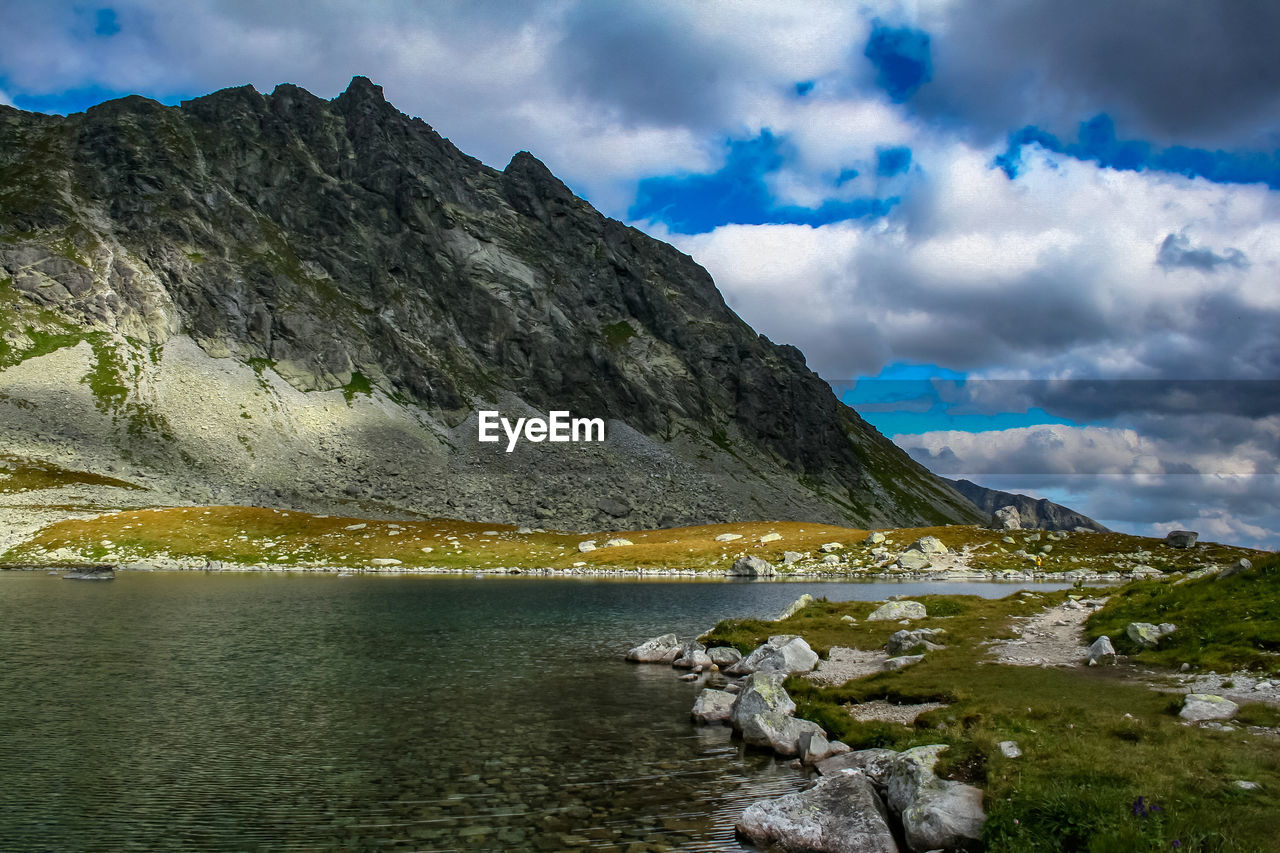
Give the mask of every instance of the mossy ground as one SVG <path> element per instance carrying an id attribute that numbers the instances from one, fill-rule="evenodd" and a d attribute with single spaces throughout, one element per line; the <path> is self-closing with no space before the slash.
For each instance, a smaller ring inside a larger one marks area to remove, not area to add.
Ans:
<path id="1" fill-rule="evenodd" d="M 49 463 L 8 454 L 0 454 L 0 494 L 14 494 L 73 485 L 94 485 L 136 490 L 137 486 L 122 480 L 87 472 L 74 471 Z"/>
<path id="2" fill-rule="evenodd" d="M 1280 561 L 1273 557 L 1260 559 L 1252 570 L 1221 580 L 1211 576 L 1175 585 L 1151 581 L 1132 584 L 1116 594 L 1105 608 L 1091 616 L 1087 625 L 1088 638 L 1109 635 L 1118 650 L 1144 663 L 1172 666 L 1185 662 L 1200 668 L 1222 671 L 1249 669 L 1280 675 L 1280 597 L 1275 593 L 1280 586 Z M 1124 631 L 1129 622 L 1173 623 L 1179 628 L 1162 639 L 1159 648 L 1145 651 L 1129 640 Z"/>
<path id="3" fill-rule="evenodd" d="M 987 639 L 1012 636 L 1010 617 L 1029 615 L 1080 591 L 1019 594 L 998 600 L 945 596 L 921 596 L 931 616 L 912 626 L 944 628 L 946 647 L 914 666 L 826 688 L 795 676 L 787 684 L 801 715 L 818 722 L 856 748 L 949 743 L 942 772 L 984 787 L 989 818 L 984 836 L 989 851 L 1272 851 L 1280 809 L 1280 744 L 1274 736 L 1245 730 L 1217 731 L 1186 726 L 1175 716 L 1181 699 L 1125 677 L 1132 668 L 1020 668 L 999 664 L 988 654 Z M 1158 583 L 1145 582 L 1106 592 L 1118 603 L 1095 615 L 1099 628 L 1141 615 L 1145 621 L 1161 621 L 1150 609 L 1168 603 L 1187 626 L 1231 618 L 1246 610 L 1273 630 L 1280 593 L 1280 558 L 1270 557 L 1250 576 L 1229 577 L 1207 592 L 1204 580 L 1157 592 Z M 720 623 L 705 639 L 747 650 L 771 634 L 796 632 L 824 653 L 832 646 L 878 649 L 901 624 L 865 622 L 875 603 L 819 601 L 782 622 L 732 620 Z M 876 699 L 897 703 L 944 702 L 946 707 L 920 715 L 914 726 L 853 720 L 848 705 Z M 1264 705 L 1245 705 L 1236 722 L 1274 727 L 1280 711 Z M 1225 649 L 1255 635 L 1248 628 L 1220 635 Z M 1014 739 L 1024 752 L 1019 759 L 1005 758 L 996 744 Z M 1261 784 L 1259 790 L 1243 790 L 1233 783 L 1239 779 Z M 1267 652 L 1253 648 L 1254 662 Z"/>

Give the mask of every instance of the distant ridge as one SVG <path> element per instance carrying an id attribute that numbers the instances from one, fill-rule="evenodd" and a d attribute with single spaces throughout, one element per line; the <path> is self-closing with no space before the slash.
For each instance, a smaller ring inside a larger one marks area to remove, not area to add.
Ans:
<path id="1" fill-rule="evenodd" d="M 1072 530 L 1079 527 L 1106 533 L 1108 528 L 1073 510 L 1045 499 L 1035 499 L 1025 495 L 986 488 L 965 479 L 948 480 L 956 490 L 989 516 L 996 510 L 1008 506 L 1016 506 L 1025 528 L 1035 528 L 1047 530 Z"/>

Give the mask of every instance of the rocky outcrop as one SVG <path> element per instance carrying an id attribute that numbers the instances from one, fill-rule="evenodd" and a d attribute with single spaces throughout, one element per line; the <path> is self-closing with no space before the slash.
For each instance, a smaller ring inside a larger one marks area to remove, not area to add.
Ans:
<path id="1" fill-rule="evenodd" d="M 1194 531 L 1182 530 L 1172 530 L 1167 533 L 1164 542 L 1166 546 L 1178 549 L 1186 549 L 1191 548 L 1195 544 L 1198 537 L 1198 533 Z"/>
<path id="2" fill-rule="evenodd" d="M 889 621 L 912 620 L 926 618 L 927 614 L 925 606 L 918 602 L 905 600 L 887 602 L 868 615 L 867 621 Z"/>
<path id="3" fill-rule="evenodd" d="M 675 634 L 664 634 L 650 639 L 628 651 L 625 660 L 642 663 L 672 663 L 683 653 L 683 647 Z"/>
<path id="4" fill-rule="evenodd" d="M 707 272 L 686 254 L 597 212 L 526 151 L 498 171 L 463 153 L 423 121 L 398 112 L 371 81 L 359 76 L 333 101 L 285 84 L 266 95 L 244 85 L 168 107 L 141 97 L 121 98 L 63 118 L 0 107 L 0 331 L 0 445 L 103 474 L 111 465 L 163 482 L 194 502 L 265 504 L 323 511 L 347 506 L 580 529 L 775 518 L 889 526 L 979 521 L 979 514 L 950 485 L 925 470 L 838 400 L 794 347 L 776 345 L 753 331 L 727 307 Z M 606 422 L 601 444 L 483 443 L 477 439 L 480 409 L 514 418 L 564 411 Z"/>
<path id="5" fill-rule="evenodd" d="M 1061 531 L 1073 531 L 1079 528 L 1102 532 L 1108 529 L 1093 520 L 1073 510 L 1045 499 L 1037 499 L 1024 495 L 986 488 L 964 479 L 948 481 L 956 490 L 982 511 L 994 529 L 1037 529 Z M 1018 527 L 1005 527 L 1012 516 L 996 517 L 996 513 L 1006 507 L 1013 507 L 1017 513 Z"/>

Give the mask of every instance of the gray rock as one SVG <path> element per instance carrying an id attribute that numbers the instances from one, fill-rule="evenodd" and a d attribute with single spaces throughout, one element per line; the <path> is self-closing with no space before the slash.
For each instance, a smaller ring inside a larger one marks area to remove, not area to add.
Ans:
<path id="1" fill-rule="evenodd" d="M 1022 756 L 1022 751 L 1016 741 L 1006 740 L 998 743 L 997 745 L 1003 755 L 1008 758 L 1015 759 Z"/>
<path id="2" fill-rule="evenodd" d="M 791 565 L 803 559 L 805 555 L 801 552 L 789 551 L 785 551 L 783 555 L 783 565 Z"/>
<path id="3" fill-rule="evenodd" d="M 905 551 L 897 557 L 897 565 L 903 569 L 913 571 L 920 571 L 932 566 L 928 556 L 922 552 L 918 551 Z"/>
<path id="4" fill-rule="evenodd" d="M 820 774 L 829 776 L 851 771 L 861 771 L 878 786 L 883 787 L 887 785 L 889 771 L 899 754 L 897 751 L 881 748 L 873 748 L 848 752 L 840 755 L 836 755 L 818 762 L 816 769 Z"/>
<path id="5" fill-rule="evenodd" d="M 625 517 L 631 513 L 632 509 L 631 505 L 625 500 L 613 497 L 607 497 L 598 501 L 597 508 L 602 512 L 612 517 L 619 518 Z"/>
<path id="6" fill-rule="evenodd" d="M 731 675 L 742 675 L 759 671 L 764 672 L 774 671 L 789 674 L 811 671 L 817 664 L 818 657 L 801 637 L 794 635 L 774 635 L 769 638 L 767 642 L 730 667 L 726 672 Z"/>
<path id="7" fill-rule="evenodd" d="M 1022 529 L 1021 519 L 1017 507 L 1013 505 L 997 508 L 991 515 L 990 528 L 996 530 L 1018 530 Z"/>
<path id="8" fill-rule="evenodd" d="M 715 647 L 707 650 L 707 654 L 712 663 L 722 668 L 729 667 L 742 659 L 742 654 L 734 647 Z"/>
<path id="9" fill-rule="evenodd" d="M 634 542 L 628 539 L 620 537 L 616 537 L 606 541 L 602 547 L 606 548 L 619 547 L 634 545 Z"/>
<path id="10" fill-rule="evenodd" d="M 1169 547 L 1180 549 L 1186 549 L 1192 547 L 1195 543 L 1198 537 L 1198 533 L 1194 531 L 1180 530 L 1172 530 L 1167 533 L 1165 539 L 1165 545 Z"/>
<path id="11" fill-rule="evenodd" d="M 814 598 L 811 594 L 805 593 L 794 601 L 777 616 L 775 621 L 779 621 L 787 619 L 814 602 Z"/>
<path id="12" fill-rule="evenodd" d="M 927 555 L 945 555 L 949 552 L 945 545 L 936 537 L 932 536 L 926 536 L 918 539 L 907 547 L 906 551 L 918 551 Z"/>
<path id="13" fill-rule="evenodd" d="M 835 554 L 827 554 L 822 558 L 821 563 L 825 565 L 833 565 L 841 563 L 840 557 Z"/>
<path id="14" fill-rule="evenodd" d="M 682 647 L 675 634 L 665 634 L 648 640 L 628 651 L 626 657 L 628 661 L 644 663 L 673 663 L 682 652 Z"/>
<path id="15" fill-rule="evenodd" d="M 776 713 L 782 715 L 792 715 L 795 710 L 795 705 L 783 687 L 786 676 L 782 673 L 770 672 L 768 673 L 754 673 L 742 684 L 742 688 L 732 709 L 731 722 L 735 729 L 741 729 L 744 722 L 752 716 L 764 713 Z"/>
<path id="16" fill-rule="evenodd" d="M 867 617 L 867 621 L 890 621 L 911 620 L 926 618 L 927 614 L 925 606 L 918 602 L 906 600 L 888 602 L 875 610 Z"/>
<path id="17" fill-rule="evenodd" d="M 1251 561 L 1246 558 L 1241 558 L 1234 563 L 1221 571 L 1216 575 L 1215 580 L 1221 580 L 1227 578 L 1249 571 L 1252 567 Z"/>
<path id="18" fill-rule="evenodd" d="M 969 847 L 979 841 L 985 819 L 982 790 L 962 783 L 940 779 L 932 772 L 940 754 L 947 748 L 943 744 L 913 748 L 900 753 L 891 765 L 887 780 L 888 802 L 891 809 L 901 816 L 904 836 L 909 848 L 914 851 Z"/>
<path id="19" fill-rule="evenodd" d="M 1090 645 L 1088 649 L 1087 661 L 1089 665 L 1095 665 L 1099 663 L 1115 663 L 1116 659 L 1116 652 L 1108 636 L 1102 635 Z"/>
<path id="20" fill-rule="evenodd" d="M 704 645 L 694 639 L 683 644 L 679 654 L 673 662 L 673 666 L 677 668 L 690 669 L 701 667 L 709 667 L 713 662 Z"/>
<path id="21" fill-rule="evenodd" d="M 828 543 L 825 543 L 818 549 L 825 554 L 831 554 L 843 550 L 844 548 L 843 544 L 836 542 L 832 542 Z"/>
<path id="22" fill-rule="evenodd" d="M 696 722 L 705 724 L 714 723 L 728 723 L 732 707 L 737 697 L 731 693 L 711 688 L 704 688 L 699 694 L 692 709 L 692 717 Z"/>
<path id="23" fill-rule="evenodd" d="M 925 657 L 922 653 L 918 655 L 898 656 L 886 660 L 881 666 L 882 670 L 887 672 L 899 670 L 918 663 L 922 661 Z"/>
<path id="24" fill-rule="evenodd" d="M 765 712 L 746 718 L 739 730 L 744 742 L 750 745 L 770 749 L 783 758 L 798 756 L 800 748 L 799 743 L 802 736 L 822 733 L 821 727 L 815 723 L 774 712 Z"/>
<path id="25" fill-rule="evenodd" d="M 596 550 L 597 546 L 594 540 L 588 540 L 578 543 L 577 548 L 579 552 L 584 553 Z"/>
<path id="26" fill-rule="evenodd" d="M 886 538 L 885 534 L 878 532 L 871 532 L 864 541 L 864 545 L 874 546 L 879 545 L 885 542 Z"/>
<path id="27" fill-rule="evenodd" d="M 868 779 L 859 772 L 821 778 L 815 786 L 805 791 L 750 805 L 735 824 L 738 832 L 760 845 L 775 845 L 781 849 L 819 853 L 898 853 L 899 849 L 890 830 L 884 805 Z"/>
<path id="28" fill-rule="evenodd" d="M 728 576 L 753 578 L 760 577 L 772 577 L 776 575 L 776 570 L 772 564 L 762 558 L 752 555 L 739 557 L 727 572 Z"/>
<path id="29" fill-rule="evenodd" d="M 1193 693 L 1185 696 L 1183 706 L 1178 715 L 1183 719 L 1192 722 L 1214 721 L 1227 720 L 1235 716 L 1239 709 L 1235 703 L 1223 697 L 1211 694 L 1197 694 Z"/>
<path id="30" fill-rule="evenodd" d="M 822 731 L 803 733 L 798 739 L 798 748 L 800 760 L 806 765 L 812 765 L 831 756 L 832 754 L 831 743 Z"/>
<path id="31" fill-rule="evenodd" d="M 1158 647 L 1160 639 L 1176 630 L 1176 625 L 1169 623 L 1155 624 L 1134 622 L 1128 624 L 1126 628 L 1126 636 L 1134 643 L 1144 649 L 1154 649 Z"/>
<path id="32" fill-rule="evenodd" d="M 933 642 L 938 633 L 935 629 L 905 629 L 895 632 L 886 643 L 885 650 L 891 656 L 899 656 L 907 653 L 918 646 L 923 645 L 927 651 L 939 650 L 944 647 Z"/>
<path id="33" fill-rule="evenodd" d="M 714 537 L 714 540 L 720 542 L 731 542 L 743 538 L 742 534 L 732 533 L 723 533 Z"/>

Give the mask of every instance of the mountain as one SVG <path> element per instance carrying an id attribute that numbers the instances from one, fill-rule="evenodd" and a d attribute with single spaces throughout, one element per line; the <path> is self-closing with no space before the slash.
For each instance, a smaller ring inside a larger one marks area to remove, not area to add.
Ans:
<path id="1" fill-rule="evenodd" d="M 649 525 L 758 518 L 834 521 L 881 526 L 980 520 L 972 505 L 842 405 L 796 350 L 759 336 L 728 308 L 707 272 L 686 255 L 594 210 L 525 151 L 500 172 L 461 152 L 422 121 L 399 113 L 367 78 L 358 77 L 331 102 L 287 84 L 264 96 L 249 86 L 224 90 L 171 107 L 133 95 L 63 118 L 0 107 L 0 434 L 9 452 L 168 490 L 189 501 L 388 512 L 561 525 Z M 513 418 L 563 410 L 608 421 L 604 444 L 478 443 L 476 412 L 490 408 Z"/>
<path id="2" fill-rule="evenodd" d="M 1016 506 L 1024 528 L 1035 528 L 1047 530 L 1073 530 L 1078 527 L 1101 532 L 1108 532 L 1107 528 L 1093 520 L 1071 509 L 1045 499 L 1035 499 L 1025 495 L 986 488 L 965 479 L 947 480 L 955 489 L 990 517 L 995 510 L 1008 506 Z"/>

